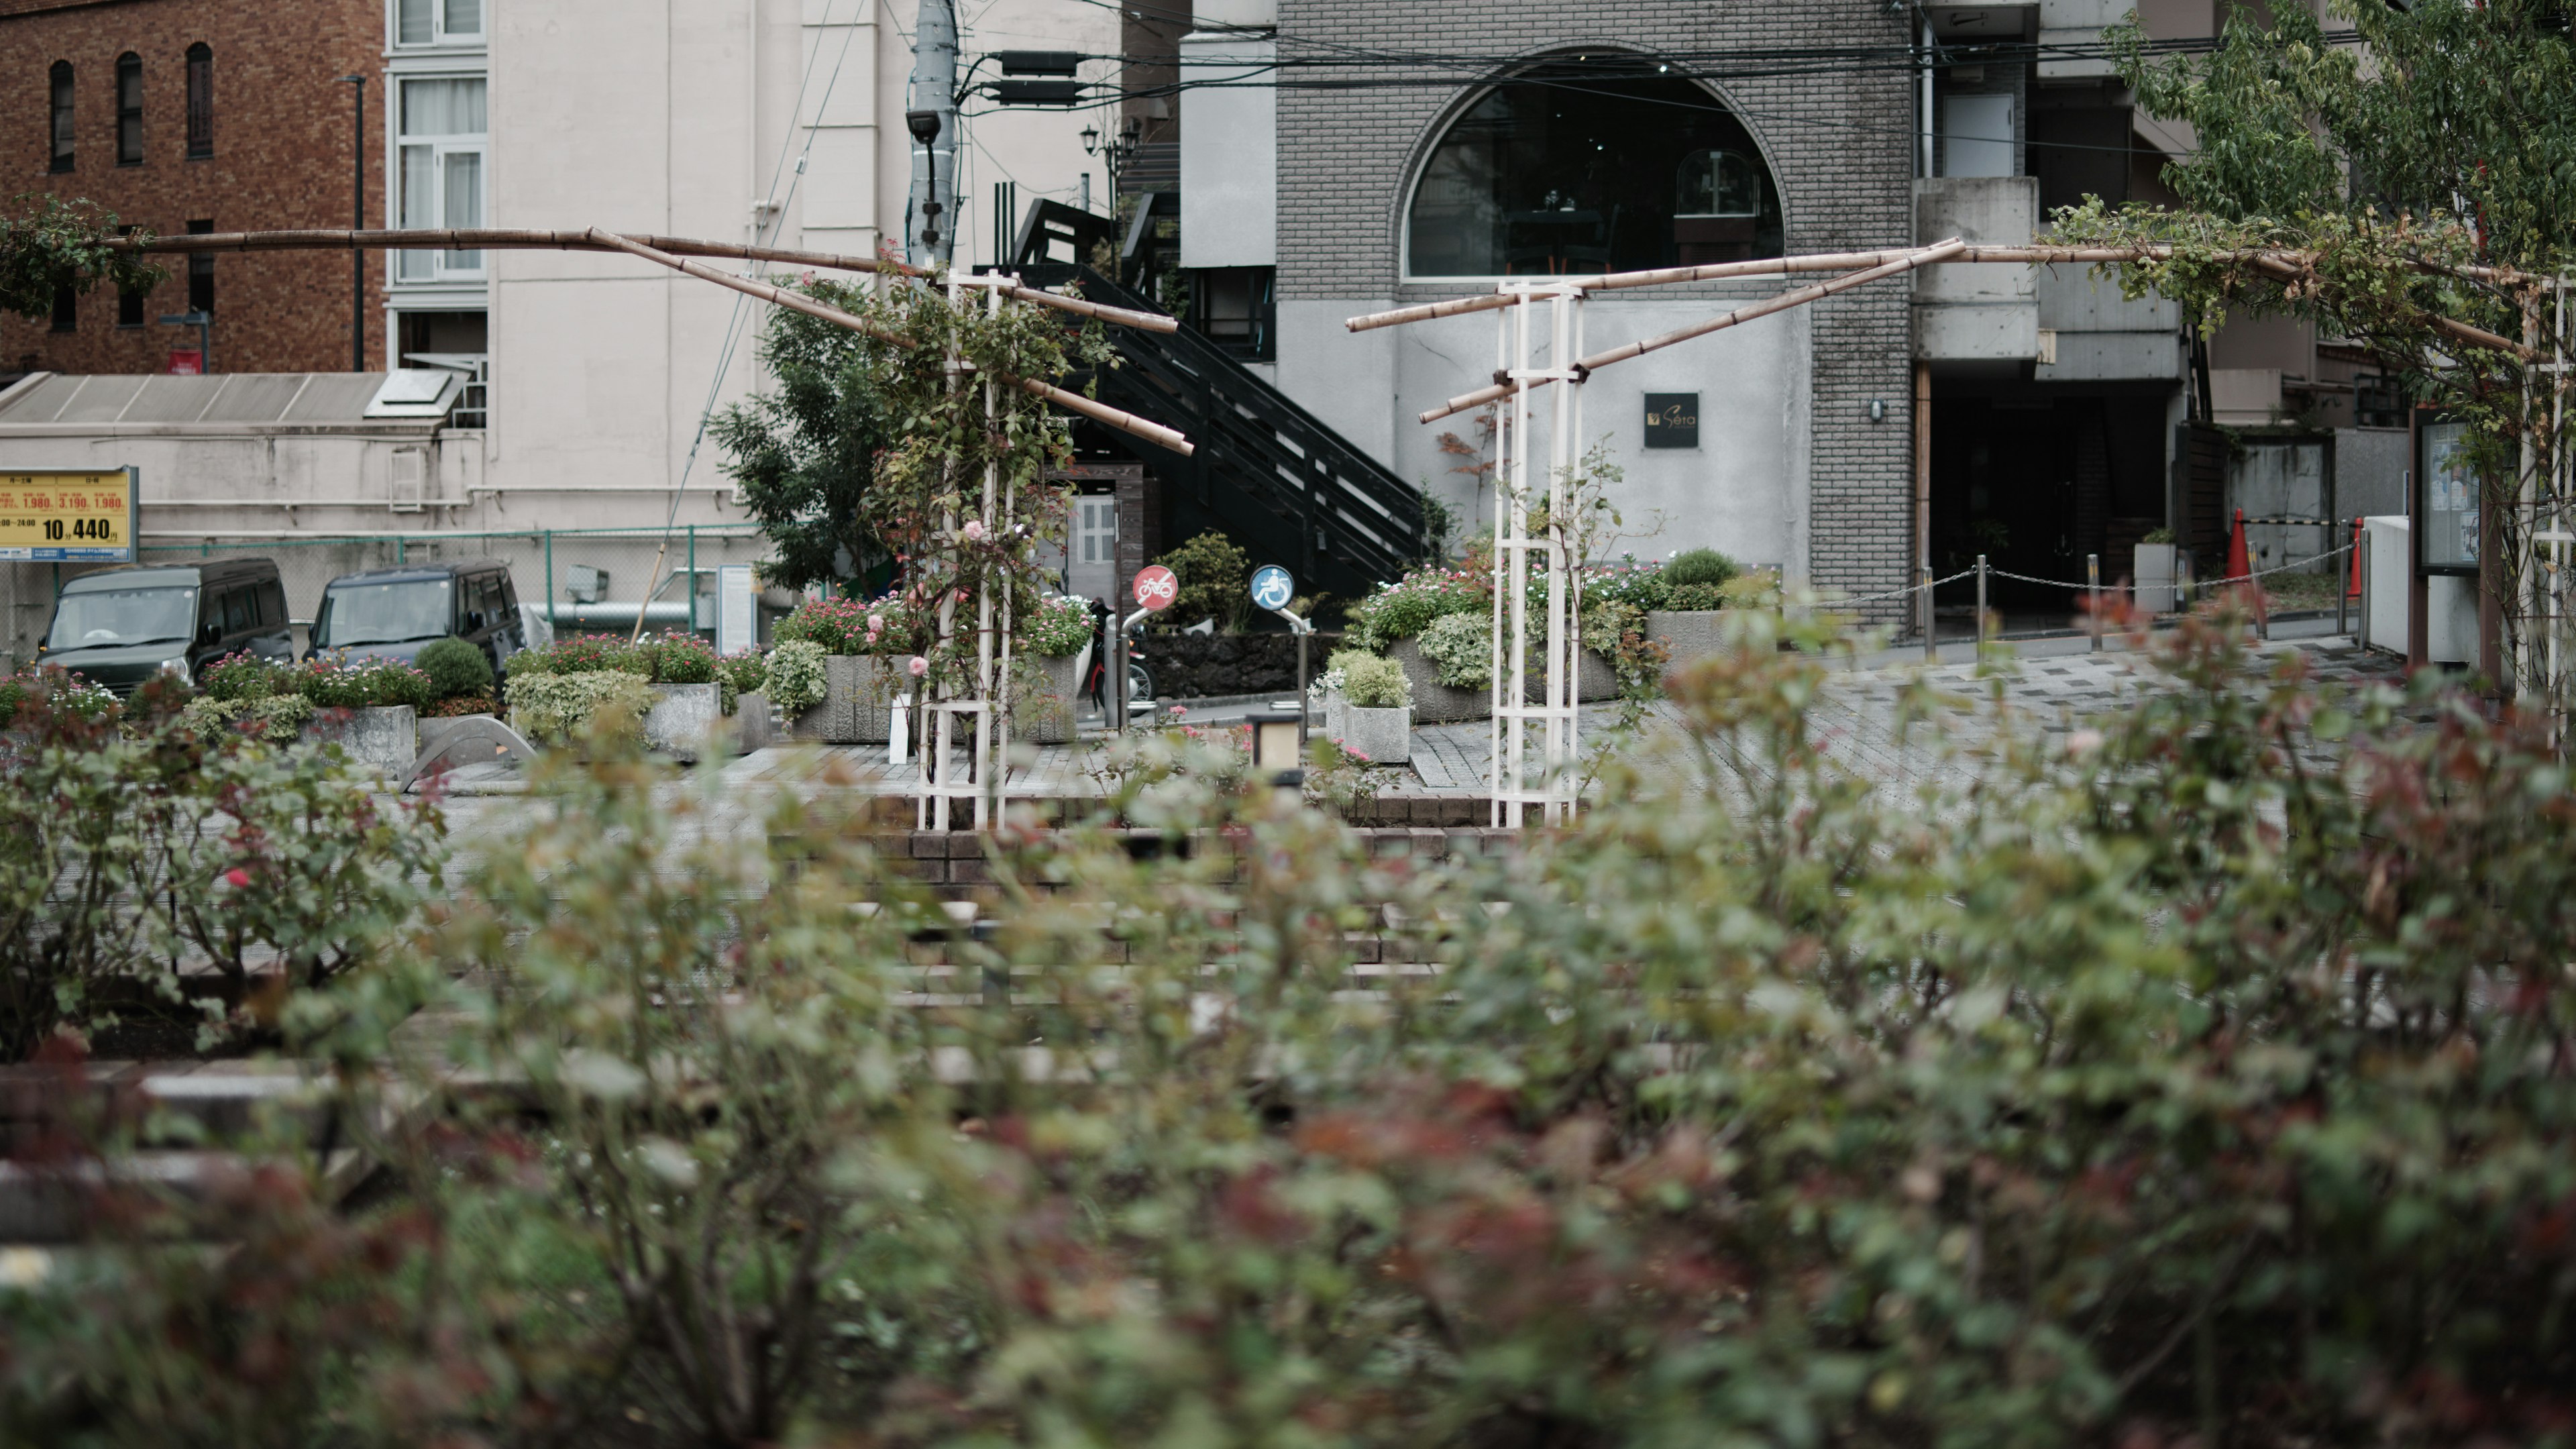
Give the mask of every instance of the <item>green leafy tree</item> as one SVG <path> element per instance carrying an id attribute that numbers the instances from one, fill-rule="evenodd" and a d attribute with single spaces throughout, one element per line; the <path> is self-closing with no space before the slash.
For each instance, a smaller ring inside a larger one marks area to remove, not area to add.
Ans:
<path id="1" fill-rule="evenodd" d="M 167 278 L 165 270 L 143 261 L 132 249 L 111 247 L 109 243 L 121 236 L 132 242 L 150 241 L 153 233 L 146 227 L 122 228 L 115 215 L 84 199 L 67 200 L 51 194 L 21 195 L 14 199 L 15 215 L 0 215 L 0 307 L 33 322 L 51 317 L 57 294 L 65 288 L 86 295 L 103 281 L 120 290 L 148 290 Z"/>
<path id="2" fill-rule="evenodd" d="M 878 538 L 862 507 L 881 455 L 900 426 L 878 384 L 879 342 L 832 322 L 788 309 L 774 309 L 759 352 L 775 381 L 771 390 L 720 412 L 709 431 L 727 457 L 726 474 L 742 487 L 750 511 L 773 543 L 774 555 L 762 570 L 765 580 L 791 589 L 852 580 L 889 561 L 892 551 Z M 809 278 L 800 289 L 833 307 L 848 309 L 865 304 L 868 285 Z"/>

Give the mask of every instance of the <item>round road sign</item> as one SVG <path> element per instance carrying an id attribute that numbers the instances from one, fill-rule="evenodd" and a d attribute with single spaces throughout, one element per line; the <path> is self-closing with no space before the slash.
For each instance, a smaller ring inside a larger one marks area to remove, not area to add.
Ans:
<path id="1" fill-rule="evenodd" d="M 1135 575 L 1132 586 L 1133 598 L 1146 610 L 1159 612 L 1176 602 L 1178 588 L 1176 576 L 1166 567 L 1159 565 L 1149 565 Z"/>
<path id="2" fill-rule="evenodd" d="M 1292 576 L 1283 568 L 1274 565 L 1261 567 L 1252 577 L 1250 585 L 1251 597 L 1256 606 L 1266 611 L 1273 611 L 1286 607 L 1295 594 Z"/>

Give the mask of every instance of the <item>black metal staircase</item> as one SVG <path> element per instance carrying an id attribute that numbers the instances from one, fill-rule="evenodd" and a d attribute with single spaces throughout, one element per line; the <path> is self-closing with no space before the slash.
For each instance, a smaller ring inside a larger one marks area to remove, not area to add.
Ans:
<path id="1" fill-rule="evenodd" d="M 1296 571 L 1302 588 L 1354 600 L 1420 561 L 1428 546 L 1419 492 L 1188 326 L 1170 335 L 1113 326 L 1106 329 L 1121 363 L 1098 377 L 1099 400 L 1186 433 L 1196 451 L 1188 458 L 1118 434 L 1165 483 L 1263 562 L 1280 562 Z M 1074 217 L 1114 236 L 1114 223 L 1065 208 L 1061 219 L 1035 208 L 1022 234 L 1020 273 L 1028 285 L 1056 289 L 1075 282 L 1089 300 L 1137 310 L 1163 310 L 1084 264 L 1044 261 L 1046 232 L 1054 224 L 1083 256 L 1091 239 Z"/>

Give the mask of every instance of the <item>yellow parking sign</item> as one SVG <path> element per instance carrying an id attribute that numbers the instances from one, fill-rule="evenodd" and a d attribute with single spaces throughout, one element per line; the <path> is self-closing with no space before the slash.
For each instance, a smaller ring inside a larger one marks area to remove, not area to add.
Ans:
<path id="1" fill-rule="evenodd" d="M 0 471 L 0 561 L 132 563 L 135 559 L 133 514 L 138 490 L 138 469 Z"/>

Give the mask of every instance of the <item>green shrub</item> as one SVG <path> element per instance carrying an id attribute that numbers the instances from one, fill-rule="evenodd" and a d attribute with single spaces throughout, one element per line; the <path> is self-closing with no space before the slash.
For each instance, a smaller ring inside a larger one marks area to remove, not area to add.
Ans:
<path id="1" fill-rule="evenodd" d="M 1455 688 L 1470 689 L 1490 687 L 1494 669 L 1492 619 L 1481 611 L 1474 613 L 1458 613 L 1441 616 L 1422 632 L 1417 642 L 1424 658 L 1433 664 L 1439 683 Z"/>
<path id="2" fill-rule="evenodd" d="M 1744 572 L 1737 560 L 1713 549 L 1698 548 L 1677 553 L 1665 565 L 1662 571 L 1665 582 L 1674 587 L 1693 585 L 1721 586 Z"/>
<path id="3" fill-rule="evenodd" d="M 1411 702 L 1409 682 L 1402 667 L 1392 660 L 1368 654 L 1344 653 L 1335 656 L 1343 675 L 1343 693 L 1348 704 L 1356 708 L 1382 709 L 1407 707 Z"/>
<path id="4" fill-rule="evenodd" d="M 566 675 L 597 671 L 608 671 L 639 674 L 650 677 L 653 663 L 643 649 L 625 637 L 611 634 L 586 634 L 563 637 L 544 647 L 513 653 L 504 664 L 509 677 L 544 674 Z"/>
<path id="5" fill-rule="evenodd" d="M 1722 584 L 1694 584 L 1676 585 L 1669 590 L 1665 608 L 1675 611 L 1713 611 L 1724 607 L 1724 592 Z"/>
<path id="6" fill-rule="evenodd" d="M 182 712 L 183 718 L 204 733 L 239 732 L 272 744 L 293 744 L 317 711 L 313 701 L 298 693 L 264 695 L 250 698 L 203 693 L 190 701 Z"/>
<path id="7" fill-rule="evenodd" d="M 503 699 L 512 712 L 513 725 L 529 738 L 560 742 L 571 739 L 597 723 L 620 732 L 640 732 L 641 721 L 656 701 L 649 678 L 638 672 L 592 670 L 569 674 L 514 674 L 504 686 Z"/>
<path id="8" fill-rule="evenodd" d="M 1587 605 L 1596 601 L 1612 601 L 1630 604 L 1641 610 L 1651 611 L 1679 607 L 1669 601 L 1674 590 L 1664 567 L 1656 564 L 1640 564 L 1628 556 L 1621 563 L 1584 570 L 1582 596 Z"/>
<path id="9" fill-rule="evenodd" d="M 452 637 L 428 643 L 416 657 L 415 664 L 430 680 L 437 699 L 490 695 L 495 678 L 490 662 L 482 648 L 465 639 Z"/>
<path id="10" fill-rule="evenodd" d="M 1353 641 L 1369 649 L 1383 649 L 1402 639 L 1417 637 L 1441 617 L 1462 613 L 1489 614 L 1492 606 L 1491 575 L 1483 569 L 1423 569 L 1408 573 L 1400 582 L 1382 585 L 1347 613 Z"/>
<path id="11" fill-rule="evenodd" d="M 1159 615 L 1162 622 L 1184 627 L 1212 617 L 1229 630 L 1238 628 L 1250 612 L 1249 587 L 1250 566 L 1248 554 L 1221 531 L 1207 531 L 1154 560 L 1174 573 L 1179 590 L 1173 603 Z"/>
<path id="12" fill-rule="evenodd" d="M 827 694 L 825 648 L 811 640 L 789 640 L 775 644 L 766 659 L 766 687 L 770 702 L 790 718 L 823 702 Z"/>

